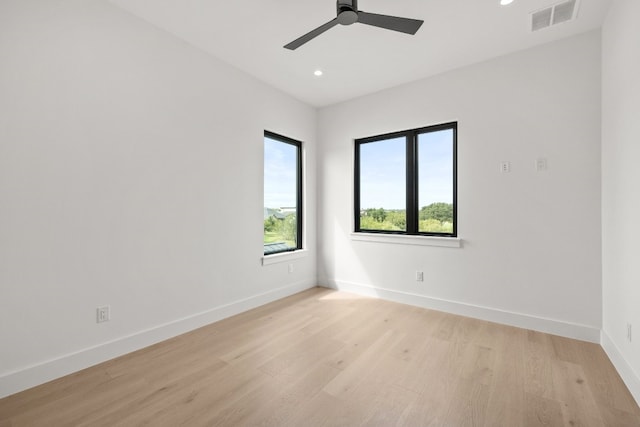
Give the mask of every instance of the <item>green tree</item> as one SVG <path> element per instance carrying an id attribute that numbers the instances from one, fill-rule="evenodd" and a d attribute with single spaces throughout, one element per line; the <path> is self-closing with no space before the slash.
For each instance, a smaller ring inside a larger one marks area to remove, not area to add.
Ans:
<path id="1" fill-rule="evenodd" d="M 375 209 L 371 208 L 366 210 L 366 214 L 371 217 L 375 220 L 379 222 L 384 222 L 387 216 L 387 215 L 386 211 L 382 208 Z"/>
<path id="2" fill-rule="evenodd" d="M 419 220 L 419 231 L 423 232 L 444 233 L 451 233 L 453 230 L 453 224 L 450 222 L 442 222 L 435 219 L 428 219 L 424 220 Z"/>
<path id="3" fill-rule="evenodd" d="M 270 216 L 264 220 L 264 231 L 267 232 L 273 232 L 277 231 L 277 221 L 272 214 L 271 216 Z"/>
<path id="4" fill-rule="evenodd" d="M 448 222 L 453 223 L 453 205 L 448 203 L 441 202 L 437 202 L 421 208 L 419 215 L 419 220 L 428 220 L 433 219 L 442 222 Z"/>
<path id="5" fill-rule="evenodd" d="M 395 210 L 393 211 L 388 211 L 387 214 L 386 221 L 390 222 L 394 227 L 394 229 L 401 230 L 406 230 L 406 212 L 403 210 Z"/>
<path id="6" fill-rule="evenodd" d="M 297 233 L 297 219 L 295 214 L 291 214 L 282 220 L 282 235 L 283 239 L 292 245 L 295 245 Z"/>
<path id="7" fill-rule="evenodd" d="M 380 223 L 373 218 L 372 216 L 368 215 L 361 215 L 360 220 L 360 228 L 363 229 L 368 230 L 372 230 L 379 229 L 379 227 Z"/>
<path id="8" fill-rule="evenodd" d="M 401 229 L 394 225 L 391 221 L 387 220 L 380 222 L 370 216 L 361 216 L 360 221 L 360 228 L 363 230 L 399 230 Z"/>

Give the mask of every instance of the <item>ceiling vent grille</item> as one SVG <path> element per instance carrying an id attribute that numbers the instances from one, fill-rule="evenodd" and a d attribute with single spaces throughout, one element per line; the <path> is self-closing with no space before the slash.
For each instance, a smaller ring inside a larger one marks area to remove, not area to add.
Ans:
<path id="1" fill-rule="evenodd" d="M 578 0 L 568 0 L 537 11 L 531 14 L 531 29 L 533 32 L 558 24 L 570 21 L 576 18 L 578 7 Z"/>

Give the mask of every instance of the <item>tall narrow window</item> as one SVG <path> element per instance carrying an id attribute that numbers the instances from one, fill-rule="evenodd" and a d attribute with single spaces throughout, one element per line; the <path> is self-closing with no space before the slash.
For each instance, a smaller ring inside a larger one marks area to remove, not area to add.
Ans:
<path id="1" fill-rule="evenodd" d="M 356 140 L 355 145 L 355 193 L 354 208 L 356 232 L 369 232 L 399 234 L 444 236 L 455 237 L 457 233 L 456 219 L 457 215 L 456 196 L 456 163 L 457 123 L 439 125 Z"/>
<path id="2" fill-rule="evenodd" d="M 301 142 L 269 132 L 265 130 L 264 139 L 264 249 L 265 255 L 302 249 L 302 165 Z"/>

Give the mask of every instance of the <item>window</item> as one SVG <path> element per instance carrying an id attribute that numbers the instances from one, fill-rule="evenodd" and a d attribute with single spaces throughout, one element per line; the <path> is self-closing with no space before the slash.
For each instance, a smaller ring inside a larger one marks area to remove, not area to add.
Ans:
<path id="1" fill-rule="evenodd" d="M 457 123 L 448 123 L 423 128 L 355 140 L 355 198 L 354 202 L 355 232 L 361 232 L 457 237 L 456 176 L 457 148 Z"/>
<path id="2" fill-rule="evenodd" d="M 302 249 L 302 167 L 301 142 L 266 131 L 264 137 L 264 250 L 265 255 Z"/>

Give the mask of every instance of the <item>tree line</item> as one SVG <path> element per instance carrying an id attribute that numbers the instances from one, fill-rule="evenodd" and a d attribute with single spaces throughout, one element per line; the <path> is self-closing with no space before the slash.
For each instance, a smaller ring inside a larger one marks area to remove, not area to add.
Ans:
<path id="1" fill-rule="evenodd" d="M 401 231 L 406 230 L 406 211 L 380 208 L 369 208 L 360 213 L 360 228 L 364 230 L 378 230 Z M 444 233 L 451 233 L 453 229 L 453 204 L 441 202 L 437 202 L 421 208 L 419 212 L 419 231 L 423 232 Z M 282 241 L 293 244 L 296 240 L 297 226 L 297 219 L 295 214 L 289 214 L 282 218 L 271 215 L 264 220 L 264 243 Z"/>
<path id="2" fill-rule="evenodd" d="M 419 212 L 419 231 L 424 232 L 434 232 L 451 233 L 453 230 L 453 204 L 441 202 L 436 202 L 421 208 Z M 374 230 L 394 230 L 399 231 L 406 230 L 406 214 L 405 210 L 392 210 L 381 208 L 369 208 L 360 213 L 360 228 Z"/>

